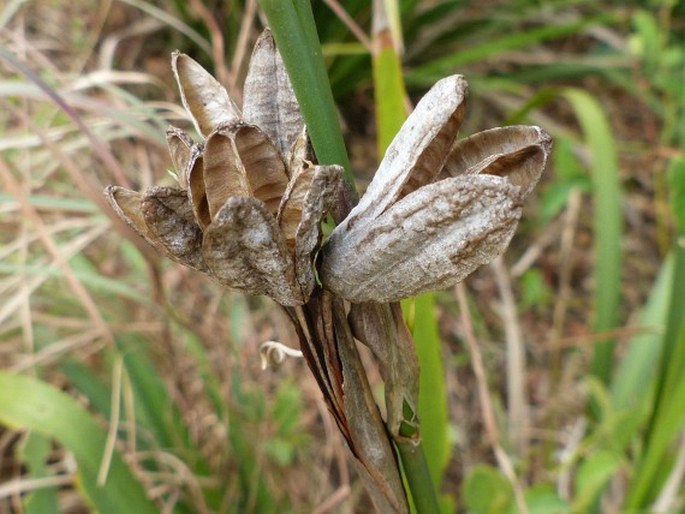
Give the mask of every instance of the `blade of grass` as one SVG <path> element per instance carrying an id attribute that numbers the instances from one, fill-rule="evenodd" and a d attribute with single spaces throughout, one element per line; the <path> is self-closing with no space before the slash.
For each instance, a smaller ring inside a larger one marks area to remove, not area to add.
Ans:
<path id="1" fill-rule="evenodd" d="M 47 467 L 47 463 L 52 447 L 50 439 L 41 434 L 32 431 L 28 435 L 20 451 L 19 457 L 26 463 L 30 471 L 31 478 L 36 479 L 46 478 L 50 476 L 50 472 Z M 24 503 L 25 514 L 59 514 L 60 510 L 57 494 L 58 489 L 56 487 L 44 487 L 36 490 L 28 494 Z"/>
<path id="2" fill-rule="evenodd" d="M 685 297 L 685 249 L 682 244 L 685 233 L 685 157 L 676 157 L 671 163 L 669 171 L 670 189 L 672 193 L 671 204 L 676 224 L 679 241 L 675 246 L 675 268 L 671 288 L 666 329 L 663 339 L 663 349 L 654 399 L 654 408 L 645 439 L 645 451 L 638 465 L 628 499 L 628 506 L 635 507 L 645 505 L 658 480 L 657 471 L 663 468 L 662 464 L 668 449 L 685 422 L 685 375 L 682 371 L 685 367 Z"/>
<path id="3" fill-rule="evenodd" d="M 590 25 L 609 22 L 614 15 L 601 16 L 584 18 L 579 21 L 557 25 L 546 24 L 539 27 L 487 40 L 478 46 L 470 45 L 465 51 L 452 53 L 444 57 L 436 59 L 415 69 L 407 75 L 407 82 L 413 85 L 428 85 L 460 68 L 472 63 L 481 62 L 494 55 L 532 46 L 547 41 L 578 33 Z"/>
<path id="4" fill-rule="evenodd" d="M 435 312 L 435 295 L 431 292 L 415 298 L 415 316 L 412 333 L 415 340 L 420 367 L 419 406 L 420 428 L 428 466 L 433 483 L 440 487 L 451 453 L 451 445 L 448 435 L 449 421 L 447 407 L 446 388 L 440 337 Z M 439 495 L 440 512 L 444 514 L 454 511 L 453 498 L 448 495 Z"/>
<path id="5" fill-rule="evenodd" d="M 174 422 L 178 415 L 157 369 L 142 350 L 145 346 L 144 340 L 133 333 L 125 338 L 120 336 L 116 336 L 116 344 L 123 357 L 123 363 L 134 393 L 137 419 L 154 434 L 155 441 L 162 447 L 172 447 L 179 439 L 176 429 L 179 427 Z"/>
<path id="6" fill-rule="evenodd" d="M 76 484 L 95 509 L 102 514 L 119 514 L 125 512 L 134 512 L 138 514 L 154 514 L 159 511 L 148 498 L 141 484 L 133 475 L 118 452 L 114 451 L 107 480 L 104 486 L 97 486 L 96 481 L 106 437 L 105 432 L 92 416 L 67 394 L 43 382 L 24 375 L 0 372 L 0 419 L 2 423 L 14 428 L 27 428 L 57 440 L 72 452 L 78 464 L 78 479 Z"/>
<path id="7" fill-rule="evenodd" d="M 668 302 L 673 280 L 674 264 L 672 256 L 665 260 L 640 317 L 639 325 L 645 327 L 654 327 L 654 331 L 638 334 L 630 340 L 627 352 L 616 372 L 611 385 L 612 405 L 617 409 L 639 408 L 643 401 L 648 400 L 653 393 L 652 388 L 646 388 L 645 384 L 653 384 L 657 372 L 659 357 L 662 350 L 663 335 L 656 331 L 666 326 Z"/>
<path id="8" fill-rule="evenodd" d="M 595 259 L 594 330 L 598 332 L 614 329 L 617 323 L 620 300 L 620 289 L 622 254 L 621 250 L 622 222 L 620 203 L 621 197 L 616 146 L 608 121 L 599 103 L 589 94 L 583 90 L 569 88 L 563 91 L 563 95 L 573 108 L 583 130 L 584 140 L 589 147 L 591 159 L 591 174 L 595 210 L 594 221 Z M 592 374 L 599 378 L 604 384 L 608 384 L 611 376 L 614 345 L 615 341 L 606 341 L 595 346 L 591 369 Z"/>

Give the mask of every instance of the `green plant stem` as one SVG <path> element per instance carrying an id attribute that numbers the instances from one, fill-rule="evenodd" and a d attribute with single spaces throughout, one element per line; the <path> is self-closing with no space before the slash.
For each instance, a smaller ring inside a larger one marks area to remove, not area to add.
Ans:
<path id="1" fill-rule="evenodd" d="M 267 18 L 290 78 L 318 160 L 320 164 L 337 164 L 344 168 L 344 178 L 349 184 L 354 185 L 354 178 L 338 121 L 336 109 L 309 0 L 259 0 L 260 5 Z"/>
<path id="2" fill-rule="evenodd" d="M 424 514 L 439 513 L 440 510 L 433 483 L 423 447 L 422 442 L 420 438 L 414 439 L 404 438 L 395 441 L 398 451 L 407 483 L 411 492 L 411 496 L 415 509 L 418 514 Z"/>

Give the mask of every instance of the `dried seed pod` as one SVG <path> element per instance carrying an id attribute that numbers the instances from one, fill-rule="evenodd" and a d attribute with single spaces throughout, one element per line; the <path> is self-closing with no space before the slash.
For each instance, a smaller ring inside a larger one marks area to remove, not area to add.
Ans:
<path id="1" fill-rule="evenodd" d="M 212 221 L 229 197 L 250 197 L 250 190 L 245 170 L 236 146 L 234 137 L 235 127 L 221 127 L 207 138 L 203 155 L 203 180 L 209 211 L 210 220 Z"/>
<path id="2" fill-rule="evenodd" d="M 311 165 L 307 160 L 309 149 L 307 135 L 291 85 L 270 33 L 266 31 L 259 40 L 254 52 L 245 87 L 247 119 L 243 119 L 223 87 L 193 59 L 180 53 L 173 53 L 172 66 L 183 102 L 198 131 L 207 140 L 196 145 L 182 130 L 172 127 L 167 132 L 168 147 L 181 189 L 155 187 L 143 194 L 112 187 L 104 191 L 117 214 L 160 251 L 176 261 L 206 272 L 226 286 L 252 294 L 267 294 L 283 305 L 301 305 L 308 300 L 315 286 L 313 262 L 321 241 L 321 222 L 329 209 L 341 175 L 339 166 L 314 166 L 307 173 L 299 174 Z"/>
<path id="3" fill-rule="evenodd" d="M 191 138 L 183 130 L 170 126 L 166 132 L 166 138 L 170 156 L 178 177 L 179 183 L 183 189 L 188 189 L 188 181 L 187 170 L 194 144 Z"/>
<path id="4" fill-rule="evenodd" d="M 423 185 L 433 181 L 440 171 L 463 117 L 464 104 L 468 90 L 468 85 L 461 75 L 455 75 L 441 80 L 421 99 L 389 146 L 373 180 L 359 203 L 347 218 L 346 222 L 354 223 L 375 218 L 401 197 Z"/>
<path id="5" fill-rule="evenodd" d="M 287 153 L 293 143 L 302 131 L 304 125 L 297 100 L 280 55 L 276 50 L 275 42 L 270 30 L 266 29 L 261 35 L 255 44 L 244 86 L 244 93 L 243 116 L 246 121 L 260 127 L 269 137 L 283 155 Z"/>
<path id="6" fill-rule="evenodd" d="M 155 238 L 155 235 L 150 231 L 145 222 L 142 211 L 142 204 L 143 194 L 122 187 L 109 185 L 104 191 L 104 195 L 117 215 L 132 229 L 149 243 L 160 251 L 164 252 L 163 248 Z"/>
<path id="7" fill-rule="evenodd" d="M 373 180 L 359 203 L 333 232 L 323 248 L 320 275 L 323 286 L 352 302 L 391 302 L 426 291 L 447 287 L 463 279 L 477 267 L 493 259 L 506 249 L 521 215 L 523 200 L 538 181 L 550 152 L 550 138 L 537 127 L 511 127 L 487 131 L 453 144 L 463 113 L 467 86 L 462 77 L 456 75 L 441 80 L 424 96 L 390 145 Z"/>
<path id="8" fill-rule="evenodd" d="M 239 119 L 239 111 L 223 86 L 197 62 L 185 54 L 174 52 L 172 56 L 172 68 L 180 91 L 183 104 L 186 109 L 191 115 L 198 133 L 205 137 L 220 126 L 232 123 Z"/>
<path id="9" fill-rule="evenodd" d="M 167 255 L 177 262 L 201 271 L 205 271 L 207 267 L 202 256 L 202 231 L 196 222 L 190 202 L 186 191 L 165 187 L 153 187 L 145 192 L 142 201 L 142 214 L 149 231 L 153 234 L 156 241 L 164 248 Z"/>
<path id="10" fill-rule="evenodd" d="M 304 295 L 296 285 L 295 274 L 292 260 L 280 236 L 275 219 L 261 201 L 250 197 L 232 197 L 226 202 L 205 231 L 203 245 L 204 258 L 212 274 L 225 285 L 252 294 L 266 294 L 282 305 L 299 305 L 304 303 Z"/>
<path id="11" fill-rule="evenodd" d="M 115 186 L 108 186 L 105 191 L 105 196 L 116 212 L 127 224 L 157 249 L 175 261 L 201 271 L 206 270 L 201 250 L 202 233 L 196 223 L 185 191 L 163 187 L 154 187 L 142 194 Z"/>
<path id="12" fill-rule="evenodd" d="M 314 252 L 318 249 L 322 236 L 321 222 L 326 213 L 330 211 L 332 203 L 335 199 L 337 189 L 340 183 L 343 169 L 339 166 L 332 165 L 330 166 L 313 166 L 313 176 L 304 196 L 300 207 L 301 213 L 295 234 L 294 262 L 298 284 L 306 297 L 310 294 L 315 282 L 313 267 Z M 287 206 L 290 202 L 286 201 L 286 208 L 281 212 L 285 213 L 289 210 Z"/>
<path id="13" fill-rule="evenodd" d="M 352 302 L 392 302 L 430 290 L 446 287 L 463 279 L 477 267 L 502 253 L 510 241 L 521 213 L 520 189 L 498 176 L 469 176 L 448 179 L 423 187 L 399 201 L 376 219 L 369 230 L 333 234 L 326 248 L 320 274 L 324 286 Z"/>
<path id="14" fill-rule="evenodd" d="M 188 195 L 191 202 L 196 220 L 201 228 L 204 229 L 211 223 L 211 219 L 204 178 L 204 145 L 195 145 L 192 150 L 187 166 L 185 175 L 187 176 L 188 184 Z"/>
<path id="15" fill-rule="evenodd" d="M 204 153 L 204 180 L 209 205 L 210 215 L 212 219 L 230 196 L 253 196 L 264 202 L 272 214 L 276 215 L 283 194 L 288 184 L 288 178 L 283 158 L 264 133 L 254 125 L 235 124 L 227 127 L 223 127 L 211 134 L 207 141 Z"/>
<path id="16" fill-rule="evenodd" d="M 263 202 L 274 216 L 278 213 L 279 204 L 288 184 L 289 178 L 283 157 L 264 132 L 252 125 L 241 125 L 235 132 L 234 138 L 236 147 L 245 171 L 251 194 Z"/>
<path id="17" fill-rule="evenodd" d="M 287 168 L 291 177 L 295 176 L 299 171 L 308 166 L 308 162 L 313 159 L 306 127 L 303 127 L 300 133 L 291 146 L 286 156 Z"/>
<path id="18" fill-rule="evenodd" d="M 551 138 L 538 127 L 517 125 L 490 129 L 480 132 L 457 142 L 448 155 L 442 175 L 443 178 L 469 174 L 485 174 L 503 176 L 522 189 L 522 195 L 527 196 L 537 184 L 551 149 Z"/>

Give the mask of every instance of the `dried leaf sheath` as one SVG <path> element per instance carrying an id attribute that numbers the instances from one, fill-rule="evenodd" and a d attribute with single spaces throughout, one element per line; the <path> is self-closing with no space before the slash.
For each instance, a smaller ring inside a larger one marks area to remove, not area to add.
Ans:
<path id="1" fill-rule="evenodd" d="M 286 309 L 296 326 L 304 356 L 323 393 L 330 411 L 355 458 L 356 467 L 371 495 L 377 510 L 383 514 L 407 513 L 408 509 L 395 455 L 389 443 L 383 421 L 374 400 L 349 327 L 344 315 L 345 310 L 341 301 L 318 289 L 306 306 Z"/>

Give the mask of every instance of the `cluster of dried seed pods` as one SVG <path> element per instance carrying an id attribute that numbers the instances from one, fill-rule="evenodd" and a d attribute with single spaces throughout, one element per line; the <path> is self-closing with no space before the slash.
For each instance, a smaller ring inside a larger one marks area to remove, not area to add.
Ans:
<path id="1" fill-rule="evenodd" d="M 180 188 L 154 187 L 142 194 L 113 185 L 105 192 L 117 213 L 147 240 L 174 260 L 210 274 L 228 287 L 252 294 L 265 294 L 285 306 L 305 304 L 315 287 L 314 262 L 321 240 L 321 221 L 332 205 L 341 177 L 341 167 L 311 165 L 306 131 L 292 87 L 269 30 L 264 33 L 255 46 L 245 85 L 242 115 L 223 87 L 205 70 L 187 55 L 175 53 L 171 61 L 183 102 L 203 140 L 196 144 L 182 130 L 172 127 L 167 133 L 171 157 L 178 174 Z M 537 183 L 550 152 L 550 138 L 537 127 L 513 126 L 488 130 L 454 142 L 464 115 L 467 83 L 456 74 L 439 81 L 418 104 L 389 147 L 365 195 L 349 215 L 333 232 L 323 249 L 319 275 L 324 287 L 350 302 L 391 302 L 426 291 L 451 286 L 505 250 L 520 219 L 523 201 Z"/>
<path id="2" fill-rule="evenodd" d="M 302 352 L 380 511 L 405 513 L 409 510 L 394 452 L 387 434 L 398 443 L 417 440 L 418 365 L 414 348 L 397 300 L 423 292 L 450 286 L 505 251 L 521 216 L 523 202 L 538 181 L 550 153 L 551 139 L 537 127 L 515 126 L 488 130 L 462 140 L 455 140 L 464 115 L 467 84 L 459 74 L 440 80 L 418 104 L 389 147 L 365 195 L 322 246 L 322 220 L 329 211 L 338 213 L 350 210 L 338 192 L 342 171 L 339 166 L 312 165 L 306 130 L 291 85 L 269 30 L 259 38 L 252 56 L 244 88 L 242 114 L 221 85 L 197 63 L 184 54 L 173 54 L 172 65 L 184 104 L 203 140 L 197 144 L 179 128 L 170 128 L 166 136 L 180 187 L 153 187 L 142 194 L 112 185 L 104 192 L 117 213 L 148 242 L 174 260 L 209 274 L 225 286 L 251 294 L 266 294 L 283 306 L 297 329 Z M 366 343 L 378 358 L 386 390 L 386 420 L 381 420 L 356 349 L 354 338 Z M 272 341 L 262 348 L 265 363 L 279 364 L 285 348 Z M 323 288 L 316 286 L 315 261 Z M 410 428 L 411 436 L 401 434 L 401 427 Z"/>
<path id="3" fill-rule="evenodd" d="M 175 261 L 207 273 L 226 286 L 250 294 L 267 294 L 283 306 L 303 305 L 309 298 L 315 285 L 313 262 L 321 240 L 321 221 L 330 209 L 343 171 L 339 166 L 321 166 L 310 163 L 306 130 L 288 77 L 270 32 L 265 30 L 255 46 L 245 84 L 242 114 L 221 85 L 196 62 L 186 55 L 173 53 L 172 65 L 183 103 L 204 141 L 196 143 L 180 129 L 172 127 L 167 131 L 167 141 L 180 187 L 154 187 L 141 193 L 114 186 L 107 187 L 105 193 L 116 212 L 145 239 Z"/>

